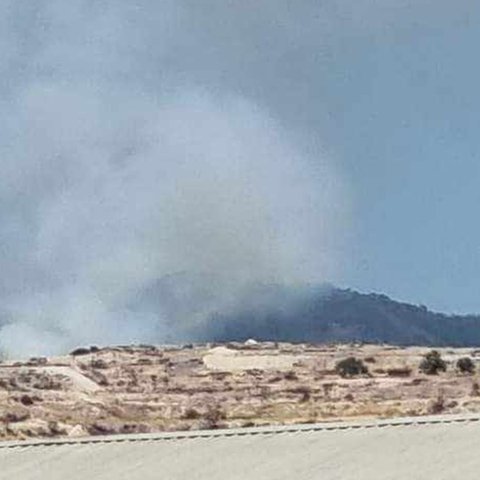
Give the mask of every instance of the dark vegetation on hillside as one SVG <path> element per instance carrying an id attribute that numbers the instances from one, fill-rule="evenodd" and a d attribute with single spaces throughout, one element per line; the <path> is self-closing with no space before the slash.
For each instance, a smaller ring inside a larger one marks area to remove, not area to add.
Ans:
<path id="1" fill-rule="evenodd" d="M 273 284 L 255 284 L 243 289 L 231 291 L 236 301 L 224 304 L 218 301 L 218 293 L 223 287 L 222 282 L 213 276 L 193 276 L 181 273 L 167 276 L 153 282 L 126 302 L 126 308 L 141 318 L 159 319 L 158 336 L 150 341 L 171 343 L 244 341 L 250 338 L 265 341 L 328 343 L 360 342 L 399 345 L 410 345 L 468 347 L 480 346 L 480 315 L 447 315 L 430 311 L 425 307 L 395 301 L 382 294 L 364 294 L 348 289 L 339 289 L 327 284 L 292 287 Z"/>
<path id="2" fill-rule="evenodd" d="M 324 288 L 297 295 L 279 287 L 268 287 L 272 289 L 279 288 L 274 293 L 265 291 L 264 296 L 278 297 L 278 303 L 267 301 L 262 308 L 245 308 L 239 313 L 228 315 L 218 315 L 212 318 L 202 336 L 206 339 L 218 341 L 241 341 L 251 338 L 262 340 L 297 342 L 351 342 L 386 343 L 396 345 L 469 346 L 480 346 L 480 315 L 448 315 L 432 312 L 423 306 L 417 306 L 395 301 L 384 295 L 374 294 L 364 294 L 353 291 L 333 288 L 326 293 Z"/>

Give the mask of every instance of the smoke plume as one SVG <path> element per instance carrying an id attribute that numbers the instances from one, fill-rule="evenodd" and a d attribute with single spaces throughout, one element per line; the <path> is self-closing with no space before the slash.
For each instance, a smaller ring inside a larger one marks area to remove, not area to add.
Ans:
<path id="1" fill-rule="evenodd" d="M 4 2 L 0 52 L 9 60 L 1 90 L 0 265 L 0 348 L 10 354 L 27 355 L 62 352 L 77 344 L 98 343 L 160 342 L 184 336 L 192 324 L 204 321 L 210 313 L 234 306 L 236 293 L 251 284 L 318 282 L 335 277 L 337 241 L 345 219 L 345 192 L 338 174 L 321 147 L 284 127 L 264 106 L 227 86 L 211 86 L 182 80 L 177 70 L 171 72 L 169 60 L 183 36 L 179 26 L 183 13 L 166 1 L 153 24 L 148 11 L 138 11 L 131 7 L 109 7 L 107 2 Z M 156 307 L 145 306 L 146 292 L 155 292 Z"/>

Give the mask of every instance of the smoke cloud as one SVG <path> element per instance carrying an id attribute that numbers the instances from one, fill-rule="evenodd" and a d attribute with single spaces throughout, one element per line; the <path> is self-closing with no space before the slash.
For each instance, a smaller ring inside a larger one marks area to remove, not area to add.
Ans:
<path id="1" fill-rule="evenodd" d="M 188 9 L 164 1 L 160 10 L 147 3 L 144 8 L 103 2 L 11 2 L 2 2 L 0 51 L 7 60 L 1 89 L 0 266 L 0 348 L 13 356 L 59 353 L 79 344 L 99 343 L 159 342 L 186 336 L 191 325 L 204 321 L 210 313 L 233 306 L 237 292 L 247 285 L 266 283 L 297 284 L 335 278 L 339 242 L 347 217 L 346 191 L 340 177 L 325 152 L 314 142 L 289 129 L 257 100 L 232 89 L 230 83 L 210 85 L 183 77 L 170 60 L 190 40 L 182 30 Z M 145 293 L 159 287 L 156 308 L 143 308 Z M 157 285 L 167 281 L 167 290 Z"/>

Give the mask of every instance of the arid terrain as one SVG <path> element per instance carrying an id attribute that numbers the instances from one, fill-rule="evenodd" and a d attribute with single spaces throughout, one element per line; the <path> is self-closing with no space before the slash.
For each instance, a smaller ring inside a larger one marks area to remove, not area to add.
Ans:
<path id="1" fill-rule="evenodd" d="M 6 361 L 0 364 L 0 440 L 36 437 L 74 436 L 232 427 L 314 422 L 379 417 L 413 416 L 426 414 L 480 412 L 480 379 L 477 373 L 464 374 L 457 371 L 455 364 L 460 357 L 471 357 L 475 364 L 480 363 L 480 349 L 438 349 L 448 366 L 447 371 L 436 375 L 427 375 L 419 371 L 419 364 L 429 349 L 417 347 L 408 348 L 370 345 L 325 345 L 249 342 L 244 344 L 234 343 L 220 345 L 187 345 L 179 347 L 132 346 L 80 349 L 67 356 L 32 359 L 20 362 Z M 351 378 L 343 378 L 334 370 L 337 362 L 350 356 L 362 359 L 369 373 Z"/>

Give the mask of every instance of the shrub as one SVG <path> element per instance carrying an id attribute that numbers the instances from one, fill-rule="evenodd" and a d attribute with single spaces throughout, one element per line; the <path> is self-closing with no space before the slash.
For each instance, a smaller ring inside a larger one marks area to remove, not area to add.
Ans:
<path id="1" fill-rule="evenodd" d="M 428 413 L 431 414 L 437 414 L 442 413 L 445 409 L 446 408 L 444 396 L 440 395 L 436 398 L 429 404 L 428 409 Z"/>
<path id="2" fill-rule="evenodd" d="M 210 405 L 207 410 L 207 411 L 204 415 L 205 427 L 209 429 L 214 429 L 219 428 L 224 425 L 222 425 L 221 420 L 226 420 L 226 414 L 220 406 L 216 405 Z"/>
<path id="3" fill-rule="evenodd" d="M 311 389 L 310 387 L 305 385 L 301 385 L 301 386 L 291 390 L 293 394 L 294 393 L 301 395 L 300 402 L 303 403 L 309 401 L 311 398 Z"/>
<path id="4" fill-rule="evenodd" d="M 80 347 L 79 347 L 70 352 L 70 355 L 73 356 L 77 356 L 90 354 L 90 348 Z"/>
<path id="5" fill-rule="evenodd" d="M 406 367 L 396 367 L 392 368 L 387 369 L 387 375 L 391 377 L 406 377 L 410 376 L 412 372 L 410 368 Z"/>
<path id="6" fill-rule="evenodd" d="M 30 418 L 30 413 L 26 412 L 6 412 L 0 419 L 5 423 L 13 423 L 22 422 Z"/>
<path id="7" fill-rule="evenodd" d="M 368 373 L 368 369 L 362 360 L 358 359 L 354 357 L 349 357 L 338 362 L 335 367 L 336 372 L 342 377 L 351 377 Z"/>
<path id="8" fill-rule="evenodd" d="M 335 386 L 335 383 L 325 383 L 322 385 L 325 397 L 329 398 Z"/>
<path id="9" fill-rule="evenodd" d="M 70 352 L 70 355 L 74 356 L 85 355 L 92 353 L 96 353 L 100 351 L 100 348 L 96 346 L 92 346 L 88 347 L 81 347 L 77 348 Z"/>
<path id="10" fill-rule="evenodd" d="M 456 366 L 459 372 L 469 374 L 473 374 L 475 370 L 475 365 L 471 358 L 469 357 L 464 357 L 459 359 L 456 363 Z"/>
<path id="11" fill-rule="evenodd" d="M 91 361 L 91 367 L 95 369 L 107 369 L 108 367 L 108 365 L 106 361 L 102 359 L 95 359 Z"/>
<path id="12" fill-rule="evenodd" d="M 284 379 L 287 380 L 293 381 L 298 380 L 298 378 L 297 374 L 293 371 L 287 371 L 284 375 Z"/>
<path id="13" fill-rule="evenodd" d="M 26 394 L 25 394 L 20 397 L 20 402 L 25 406 L 30 406 L 34 404 L 34 400 L 33 399 L 30 395 Z"/>
<path id="14" fill-rule="evenodd" d="M 478 383 L 477 382 L 473 382 L 472 386 L 471 395 L 476 397 L 480 396 L 480 387 Z"/>
<path id="15" fill-rule="evenodd" d="M 419 367 L 420 371 L 428 375 L 436 375 L 441 371 L 445 372 L 447 367 L 446 363 L 441 357 L 438 351 L 432 350 L 426 354 Z"/>
<path id="16" fill-rule="evenodd" d="M 423 383 L 428 382 L 428 380 L 424 378 L 415 378 L 410 382 L 405 384 L 405 385 L 410 386 L 417 386 Z"/>
<path id="17" fill-rule="evenodd" d="M 187 408 L 183 416 L 184 419 L 193 420 L 201 418 L 201 414 L 196 409 L 192 408 Z"/>

